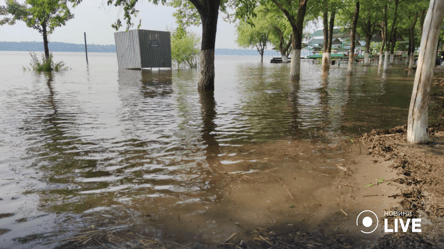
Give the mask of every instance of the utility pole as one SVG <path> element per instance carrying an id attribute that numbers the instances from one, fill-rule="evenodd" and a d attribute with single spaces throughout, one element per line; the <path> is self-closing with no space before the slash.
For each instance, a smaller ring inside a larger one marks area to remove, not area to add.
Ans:
<path id="1" fill-rule="evenodd" d="M 86 32 L 84 32 L 84 37 L 85 47 L 86 61 L 88 65 L 88 60 L 87 47 Z"/>

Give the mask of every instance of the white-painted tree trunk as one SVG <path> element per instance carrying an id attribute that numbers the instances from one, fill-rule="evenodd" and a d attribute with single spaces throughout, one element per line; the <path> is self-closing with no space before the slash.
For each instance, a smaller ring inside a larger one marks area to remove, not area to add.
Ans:
<path id="1" fill-rule="evenodd" d="M 428 123 L 428 108 L 430 100 L 430 90 L 434 71 L 436 55 L 436 48 L 438 43 L 439 35 L 444 15 L 444 0 L 430 0 L 429 8 L 423 25 L 423 32 L 421 38 L 420 52 L 417 65 L 414 84 L 409 111 L 407 133 L 407 140 L 411 143 L 423 143 L 429 140 L 427 129 Z"/>
<path id="2" fill-rule="evenodd" d="M 370 64 L 370 57 L 369 53 L 365 52 L 364 55 L 364 66 L 369 66 Z"/>
<path id="3" fill-rule="evenodd" d="M 413 69 L 414 65 L 414 55 L 412 55 L 414 54 L 410 55 L 409 59 L 407 60 L 409 60 L 409 64 L 408 68 L 411 69 Z"/>
<path id="4" fill-rule="evenodd" d="M 331 61 L 331 53 L 325 52 L 323 53 L 322 62 L 322 71 L 328 71 L 330 67 Z"/>
<path id="5" fill-rule="evenodd" d="M 354 53 L 350 55 L 348 63 L 348 70 L 347 68 L 348 75 L 352 74 L 353 70 L 353 64 L 355 59 L 354 58 Z"/>
<path id="6" fill-rule="evenodd" d="M 284 63 L 288 63 L 288 58 L 286 54 L 281 54 L 283 64 Z"/>
<path id="7" fill-rule="evenodd" d="M 394 61 L 394 54 L 390 54 L 390 65 L 393 65 Z"/>
<path id="8" fill-rule="evenodd" d="M 383 56 L 381 52 L 379 55 L 379 59 L 378 68 L 381 68 L 383 64 Z"/>
<path id="9" fill-rule="evenodd" d="M 301 79 L 300 78 L 300 62 L 301 50 L 299 49 L 294 49 L 292 50 L 291 67 L 290 74 L 290 78 L 292 81 Z"/>
<path id="10" fill-rule="evenodd" d="M 386 51 L 384 57 L 384 63 L 383 70 L 387 70 L 388 69 L 389 59 L 389 53 L 390 52 Z"/>

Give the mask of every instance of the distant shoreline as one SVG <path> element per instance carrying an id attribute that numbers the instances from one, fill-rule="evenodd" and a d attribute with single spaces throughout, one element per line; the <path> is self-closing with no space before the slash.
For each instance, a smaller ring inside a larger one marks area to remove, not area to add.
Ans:
<path id="1" fill-rule="evenodd" d="M 44 51 L 42 42 L 0 42 L 0 51 L 7 51 L 26 52 L 30 51 L 37 52 L 42 52 Z M 55 52 L 85 52 L 84 44 L 80 44 L 57 42 L 49 42 L 50 51 Z M 215 52 L 216 55 L 231 55 L 260 56 L 257 50 L 251 49 L 216 49 Z M 102 53 L 116 53 L 115 45 L 107 45 L 87 44 L 88 52 L 95 53 L 93 52 Z M 269 50 L 264 51 L 264 56 L 280 56 L 276 51 Z"/>

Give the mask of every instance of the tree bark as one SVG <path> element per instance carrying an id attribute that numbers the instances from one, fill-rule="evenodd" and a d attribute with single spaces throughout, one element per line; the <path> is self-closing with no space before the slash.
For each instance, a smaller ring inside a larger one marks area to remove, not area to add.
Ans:
<path id="1" fill-rule="evenodd" d="M 323 28 L 324 42 L 323 47 L 322 66 L 322 71 L 328 71 L 330 67 L 329 63 L 329 59 L 330 55 L 328 52 L 329 31 L 328 18 L 328 0 L 323 0 Z"/>
<path id="2" fill-rule="evenodd" d="M 381 27 L 381 31 L 382 45 L 380 51 L 379 61 L 378 70 L 380 70 L 383 64 L 383 54 L 384 48 L 387 42 L 387 5 L 386 3 L 383 12 L 383 19 Z"/>
<path id="3" fill-rule="evenodd" d="M 306 8 L 308 0 L 299 0 L 299 6 L 297 16 L 293 26 L 292 24 L 293 33 L 292 48 L 291 68 L 290 73 L 290 81 L 300 80 L 300 58 L 302 46 L 303 30 L 303 24 L 306 12 Z"/>
<path id="4" fill-rule="evenodd" d="M 333 32 L 335 16 L 335 10 L 332 10 L 328 21 L 328 7 L 326 7 L 324 13 L 323 17 L 324 21 L 324 44 L 323 48 L 322 67 L 322 71 L 327 71 L 330 69 L 331 61 L 331 55 L 333 36 Z"/>
<path id="5" fill-rule="evenodd" d="M 412 69 L 414 65 L 414 61 L 415 43 L 415 36 L 414 38 L 415 32 L 415 28 L 418 16 L 418 13 L 415 13 L 415 17 L 412 23 L 409 28 L 409 42 L 408 61 L 408 69 Z"/>
<path id="6" fill-rule="evenodd" d="M 216 0 L 206 1 L 202 2 L 197 0 L 190 0 L 199 12 L 201 18 L 202 24 L 202 31 L 201 54 L 201 65 L 200 76 L 198 86 L 199 91 L 214 91 L 214 80 L 215 76 L 214 63 L 214 53 L 216 37 L 218 16 L 220 4 L 220 0 Z"/>
<path id="7" fill-rule="evenodd" d="M 391 45 L 390 54 L 390 65 L 393 65 L 394 61 L 394 51 L 396 43 L 397 35 L 397 28 L 395 28 L 395 30 L 393 34 Z"/>
<path id="8" fill-rule="evenodd" d="M 382 40 L 382 45 L 380 49 L 379 56 L 378 70 L 379 68 L 380 70 L 383 64 L 383 55 L 385 44 L 385 40 L 386 39 L 382 38 L 383 42 Z"/>
<path id="9" fill-rule="evenodd" d="M 423 28 L 426 15 L 426 10 L 422 10 L 420 16 L 420 33 L 422 36 L 423 32 Z"/>
<path id="10" fill-rule="evenodd" d="M 288 61 L 287 52 L 291 45 L 291 37 L 290 35 L 290 39 L 288 42 L 285 46 L 284 48 L 284 44 L 285 42 L 282 30 L 279 27 L 275 26 L 274 27 L 278 33 L 279 37 L 279 43 L 278 48 L 281 55 L 282 61 L 284 63 L 288 63 Z"/>
<path id="11" fill-rule="evenodd" d="M 424 22 L 424 26 L 421 40 L 420 51 L 411 100 L 409 111 L 407 133 L 407 140 L 411 143 L 426 143 L 429 139 L 427 130 L 428 122 L 428 108 L 430 100 L 430 90 L 433 77 L 436 56 L 435 49 L 437 46 L 440 31 L 444 15 L 444 0 L 431 0 L 429 6 L 428 12 Z"/>
<path id="12" fill-rule="evenodd" d="M 261 59 L 261 63 L 263 63 L 264 48 L 265 47 L 261 47 L 259 48 L 258 49 L 259 54 L 260 52 Z"/>
<path id="13" fill-rule="evenodd" d="M 42 31 L 44 47 L 44 51 L 46 60 L 48 60 L 50 55 L 49 50 L 47 34 L 47 23 L 45 20 L 42 24 Z"/>
<path id="14" fill-rule="evenodd" d="M 327 52 L 331 54 L 333 38 L 334 23 L 335 19 L 336 10 L 334 8 L 331 12 L 330 16 L 329 25 L 329 35 L 328 46 L 328 50 Z M 331 60 L 329 62 L 331 65 Z"/>
<path id="15" fill-rule="evenodd" d="M 350 34 L 350 40 L 351 42 L 350 47 L 350 51 L 348 65 L 348 74 L 351 75 L 353 71 L 354 54 L 355 46 L 355 40 L 357 23 L 359 16 L 359 7 L 360 9 L 359 1 L 356 2 L 356 4 L 353 19 L 352 26 Z"/>
<path id="16" fill-rule="evenodd" d="M 366 45 L 365 51 L 364 54 L 364 66 L 369 66 L 371 62 L 370 59 L 370 47 L 372 35 L 372 33 L 366 33 L 365 41 Z"/>
<path id="17" fill-rule="evenodd" d="M 386 16 L 385 15 L 386 22 L 386 31 L 387 39 L 386 37 L 387 42 L 386 51 L 385 56 L 386 54 L 386 58 L 384 58 L 384 70 L 387 70 L 388 68 L 389 61 L 387 57 L 388 57 L 390 51 L 391 45 L 390 47 L 392 41 L 395 30 L 395 26 L 397 18 L 397 15 L 399 0 L 395 0 L 395 8 L 394 17 L 391 28 L 390 33 L 390 35 L 388 31 L 387 22 L 388 21 Z M 387 15 L 387 11 L 384 14 Z"/>

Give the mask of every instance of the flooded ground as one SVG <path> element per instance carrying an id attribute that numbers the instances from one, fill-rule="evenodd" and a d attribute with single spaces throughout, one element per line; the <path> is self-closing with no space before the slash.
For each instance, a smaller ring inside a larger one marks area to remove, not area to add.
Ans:
<path id="1" fill-rule="evenodd" d="M 353 77 L 346 77 L 346 67 L 333 67 L 328 75 L 320 75 L 320 65 L 302 62 L 302 78 L 299 84 L 288 84 L 289 65 L 258 63 L 258 57 L 232 56 L 216 56 L 215 95 L 198 95 L 197 90 L 198 73 L 194 70 L 138 71 L 118 71 L 115 54 L 92 54 L 86 67 L 84 55 L 75 53 L 54 53 L 55 60 L 63 60 L 72 70 L 48 75 L 21 70 L 31 60 L 26 52 L 1 52 L 0 69 L 0 153 L 0 248 L 45 248 L 63 245 L 67 240 L 87 231 L 103 232 L 128 230 L 133 234 L 143 234 L 152 239 L 172 243 L 214 245 L 222 243 L 235 232 L 238 236 L 259 227 L 295 227 L 312 231 L 327 230 L 350 232 L 360 238 L 353 225 L 360 210 L 376 204 L 362 200 L 345 203 L 343 189 L 349 179 L 343 178 L 342 168 L 360 170 L 370 177 L 381 177 L 356 166 L 366 164 L 373 159 L 362 157 L 360 145 L 340 143 L 351 136 L 377 128 L 388 128 L 406 123 L 413 76 L 400 67 L 391 69 L 387 74 L 379 74 L 376 67 L 357 67 Z M 100 237 L 84 237 L 76 246 L 87 245 L 92 238 L 101 243 Z M 430 122 L 436 122 L 439 113 L 435 113 L 432 102 Z M 140 244 L 140 239 L 135 235 L 126 242 Z M 395 175 L 387 171 L 386 180 Z"/>

